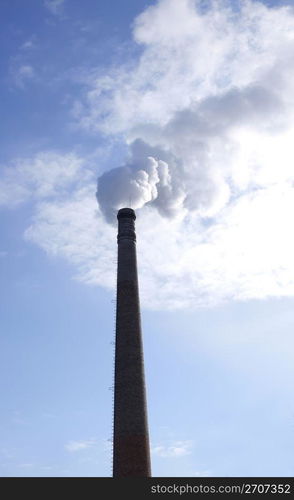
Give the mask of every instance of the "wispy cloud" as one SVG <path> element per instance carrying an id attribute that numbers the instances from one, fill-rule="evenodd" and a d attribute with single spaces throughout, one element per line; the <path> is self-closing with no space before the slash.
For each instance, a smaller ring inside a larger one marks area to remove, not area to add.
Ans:
<path id="1" fill-rule="evenodd" d="M 177 458 L 185 456 L 190 454 L 191 453 L 191 449 L 192 443 L 189 441 L 177 441 L 168 445 L 159 445 L 152 447 L 151 448 L 151 453 L 158 456 L 162 458 Z"/>
<path id="2" fill-rule="evenodd" d="M 65 445 L 65 449 L 69 452 L 72 453 L 81 451 L 87 449 L 92 448 L 97 445 L 97 440 L 95 439 L 91 439 L 87 440 L 71 441 Z"/>
<path id="3" fill-rule="evenodd" d="M 33 36 L 23 42 L 20 47 L 21 50 L 24 51 L 29 51 L 35 48 L 36 48 L 36 36 Z"/>
<path id="4" fill-rule="evenodd" d="M 61 155 L 51 152 L 43 152 L 38 154 L 33 158 L 15 160 L 13 164 L 2 168 L 0 179 L 0 205 L 12 208 L 32 199 L 41 199 L 61 196 L 76 183 L 81 184 L 82 177 L 85 183 L 89 178 L 90 172 L 86 170 L 83 171 L 84 176 L 81 175 L 84 161 L 74 154 Z"/>
<path id="5" fill-rule="evenodd" d="M 283 70 L 283 75 L 287 70 L 287 59 L 291 57 L 293 14 L 290 8 L 271 9 L 256 1 L 236 1 L 236 11 L 230 9 L 229 2 L 222 1 L 211 3 L 205 14 L 196 7 L 197 3 L 189 0 L 162 0 L 149 7 L 135 19 L 133 34 L 135 41 L 142 49 L 138 60 L 128 61 L 126 65 L 116 66 L 103 74 L 93 72 L 88 81 L 91 86 L 87 95 L 81 124 L 87 127 L 106 130 L 108 133 L 123 132 L 132 138 L 138 129 L 147 135 L 149 124 L 165 125 L 178 111 L 186 110 L 212 96 L 225 96 L 227 91 L 234 89 L 243 89 L 257 82 L 265 84 L 265 89 L 270 88 L 274 81 L 266 83 L 267 78 L 272 78 L 279 68 Z M 287 78 L 292 79 L 292 71 Z M 209 61 L 206 55 L 210 52 Z M 148 125 L 142 130 L 147 121 Z"/>
<path id="6" fill-rule="evenodd" d="M 28 64 L 24 63 L 13 67 L 11 71 L 11 77 L 16 87 L 18 87 L 22 89 L 25 88 L 26 84 L 30 81 L 34 80 L 36 76 L 35 70 L 31 64 Z"/>
<path id="7" fill-rule="evenodd" d="M 45 0 L 44 4 L 45 6 L 52 14 L 57 15 L 61 13 L 65 0 Z"/>

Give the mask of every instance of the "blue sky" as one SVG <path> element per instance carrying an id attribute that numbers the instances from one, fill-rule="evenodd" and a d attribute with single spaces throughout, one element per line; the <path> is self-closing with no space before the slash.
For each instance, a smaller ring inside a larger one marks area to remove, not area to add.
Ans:
<path id="1" fill-rule="evenodd" d="M 137 213 L 138 256 L 153 476 L 293 476 L 294 410 L 292 399 L 294 379 L 293 363 L 294 239 L 292 234 L 293 192 L 293 71 L 294 13 L 290 2 L 205 2 L 178 0 L 107 2 L 68 0 L 2 1 L 1 5 L 1 60 L 0 81 L 2 112 L 0 178 L 1 357 L 0 476 L 111 476 L 112 403 L 116 235 L 113 213 L 130 200 Z M 96 201 L 97 176 L 102 187 Z"/>

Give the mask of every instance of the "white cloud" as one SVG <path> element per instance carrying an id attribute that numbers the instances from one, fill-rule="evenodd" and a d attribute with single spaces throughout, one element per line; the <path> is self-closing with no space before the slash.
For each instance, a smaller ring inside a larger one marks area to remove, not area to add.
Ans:
<path id="1" fill-rule="evenodd" d="M 240 1 L 236 12 L 223 1 L 216 2 L 204 14 L 194 0 L 162 0 L 139 16 L 134 23 L 134 39 L 144 47 L 140 58 L 132 69 L 123 66 L 94 81 L 87 97 L 85 112 L 81 114 L 81 124 L 111 133 L 123 133 L 129 142 L 140 139 L 145 145 L 135 160 L 131 157 L 123 168 L 132 167 L 134 173 L 149 155 L 152 161 L 165 160 L 168 155 L 169 190 L 160 188 L 164 185 L 161 180 L 157 181 L 154 197 L 145 196 L 146 190 L 137 191 L 134 207 L 138 208 L 152 199 L 161 212 L 174 200 L 173 208 L 182 213 L 184 209 L 196 211 L 203 216 L 213 216 L 228 203 L 231 194 L 245 187 L 246 181 L 257 173 L 259 183 L 264 181 L 259 174 L 273 168 L 279 181 L 284 173 L 274 167 L 278 161 L 287 163 L 282 167 L 291 175 L 291 163 L 294 108 L 293 101 L 294 70 L 288 70 L 293 66 L 294 32 L 294 15 L 290 8 L 270 9 L 258 2 Z M 103 184 L 99 201 L 103 211 L 109 213 L 110 208 L 105 206 L 102 194 L 110 201 L 107 178 L 111 189 L 113 184 L 118 185 L 117 193 L 134 191 L 134 175 L 122 175 L 122 170 L 116 169 L 99 180 Z M 115 210 L 120 206 L 121 198 L 120 194 L 111 203 Z"/>
<path id="2" fill-rule="evenodd" d="M 113 289 L 115 281 L 114 277 L 115 239 L 113 228 L 104 222 L 102 215 L 98 213 L 95 197 L 95 185 L 94 183 L 87 188 L 77 191 L 67 198 L 58 202 L 54 201 L 46 201 L 39 204 L 34 218 L 25 235 L 27 239 L 38 244 L 49 254 L 61 256 L 70 261 L 78 271 L 78 278 L 84 282 L 91 284 L 96 284 Z"/>
<path id="3" fill-rule="evenodd" d="M 228 300 L 243 300 L 256 298 L 294 296 L 294 269 L 292 256 L 294 251 L 294 239 L 289 227 L 289 216 L 294 210 L 293 186 L 286 182 L 250 191 L 238 197 L 212 219 L 204 220 L 199 216 L 187 214 L 184 220 L 180 217 L 170 220 L 162 217 L 151 207 L 146 207 L 137 213 L 138 254 L 140 287 L 143 307 L 156 309 L 167 309 L 213 305 Z M 66 196 L 54 197 L 38 201 L 33 219 L 26 232 L 26 238 L 40 246 L 49 254 L 64 258 L 74 265 L 78 279 L 86 283 L 115 289 L 116 228 L 106 223 L 96 204 L 95 195 L 95 182 L 84 185 L 69 191 Z"/>
<path id="4" fill-rule="evenodd" d="M 31 64 L 22 63 L 17 65 L 13 64 L 11 71 L 11 77 L 13 81 L 16 86 L 23 89 L 27 83 L 27 82 L 35 79 L 36 75 L 35 70 Z"/>
<path id="5" fill-rule="evenodd" d="M 153 295 L 161 306 L 175 307 L 217 303 L 229 299 L 260 298 L 293 294 L 294 273 L 290 255 L 293 250 L 293 240 L 289 227 L 293 195 L 293 120 L 294 116 L 293 89 L 294 10 L 288 7 L 274 9 L 250 0 L 237 2 L 232 10 L 229 2 L 219 1 L 213 3 L 203 12 L 199 2 L 192 0 L 162 0 L 148 8 L 134 21 L 134 39 L 143 48 L 138 59 L 94 79 L 79 119 L 83 126 L 113 134 L 123 133 L 129 142 L 133 141 L 132 152 L 125 165 L 102 176 L 98 184 L 98 199 L 102 210 L 108 217 L 132 197 L 134 209 L 151 203 L 165 216 L 178 214 L 179 218 L 166 225 L 149 207 L 138 221 L 142 240 L 139 244 L 143 296 L 150 307 Z M 158 176 L 154 183 L 149 176 L 147 188 L 143 190 L 136 180 L 139 171 L 148 179 L 148 170 L 144 165 L 148 156 L 156 167 L 160 161 L 165 162 L 169 177 L 168 189 L 161 190 L 163 183 Z M 145 234 L 151 235 L 148 228 L 157 229 L 157 238 L 146 239 Z M 164 260 L 161 251 L 164 246 Z"/>
<path id="6" fill-rule="evenodd" d="M 28 39 L 24 42 L 22 44 L 20 47 L 21 50 L 28 51 L 32 49 L 36 48 L 36 36 L 34 35 Z"/>
<path id="7" fill-rule="evenodd" d="M 119 132 L 131 146 L 130 153 L 122 170 L 113 171 L 100 178 L 99 208 L 95 200 L 95 181 L 86 161 L 74 155 L 42 153 L 29 160 L 19 160 L 3 171 L 0 180 L 0 206 L 15 207 L 28 200 L 34 201 L 35 211 L 25 236 L 49 253 L 66 259 L 74 265 L 78 279 L 84 282 L 115 289 L 116 228 L 106 223 L 101 212 L 108 214 L 130 201 L 137 210 L 138 255 L 141 297 L 144 307 L 163 309 L 213 305 L 229 300 L 259 299 L 294 295 L 293 237 L 291 215 L 294 210 L 293 138 L 294 100 L 294 17 L 292 8 L 269 8 L 261 3 L 248 0 L 235 3 L 235 10 L 226 2 L 219 0 L 203 11 L 195 0 L 163 0 L 148 8 L 134 21 L 134 41 L 142 47 L 138 58 L 101 74 L 98 70 L 84 101 L 76 107 L 81 126 L 115 135 Z M 121 184 L 116 174 L 123 175 L 124 192 L 119 191 Z M 112 181 L 103 186 L 104 179 Z"/>
<path id="8" fill-rule="evenodd" d="M 14 161 L 11 165 L 2 167 L 0 178 L 0 206 L 15 207 L 31 199 L 39 200 L 45 198 L 64 196 L 65 192 L 76 184 L 81 184 L 88 181 L 90 172 L 84 168 L 83 161 L 74 154 L 68 154 L 62 155 L 51 152 L 38 153 L 33 159 L 19 159 Z"/>
<path id="9" fill-rule="evenodd" d="M 178 110 L 189 109 L 190 105 L 212 96 L 221 94 L 232 88 L 243 88 L 256 82 L 264 81 L 275 65 L 283 66 L 283 73 L 289 70 L 293 52 L 293 17 L 290 8 L 270 9 L 261 3 L 252 1 L 234 2 L 235 10 L 229 9 L 229 2 L 222 1 L 214 2 L 204 14 L 197 5 L 201 3 L 193 0 L 162 0 L 146 9 L 134 22 L 134 40 L 142 46 L 142 52 L 138 60 L 115 68 L 104 74 L 98 72 L 87 95 L 85 114 L 81 117 L 83 126 L 105 130 L 110 133 L 121 131 L 129 136 L 135 127 L 145 124 L 166 124 Z"/>
<path id="10" fill-rule="evenodd" d="M 45 6 L 52 14 L 57 15 L 60 13 L 64 4 L 65 0 L 45 0 L 44 4 Z"/>
<path id="11" fill-rule="evenodd" d="M 190 454 L 191 452 L 191 442 L 189 441 L 177 441 L 173 443 L 168 445 L 159 445 L 152 447 L 151 448 L 151 453 L 162 458 L 179 458 Z"/>
<path id="12" fill-rule="evenodd" d="M 95 439 L 91 439 L 89 440 L 71 441 L 65 445 L 66 450 L 71 453 L 74 452 L 79 452 L 79 451 L 91 448 L 97 444 L 97 442 Z"/>

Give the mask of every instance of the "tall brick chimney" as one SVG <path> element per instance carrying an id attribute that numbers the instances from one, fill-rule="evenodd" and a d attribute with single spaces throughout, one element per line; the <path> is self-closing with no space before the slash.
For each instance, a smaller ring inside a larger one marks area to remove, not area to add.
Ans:
<path id="1" fill-rule="evenodd" d="M 134 210 L 127 208 L 123 208 L 118 211 L 118 256 L 117 289 L 116 330 L 115 355 L 114 423 L 113 450 L 113 477 L 150 477 L 151 473 L 147 413 L 142 339 L 137 269 L 135 223 L 136 216 Z"/>

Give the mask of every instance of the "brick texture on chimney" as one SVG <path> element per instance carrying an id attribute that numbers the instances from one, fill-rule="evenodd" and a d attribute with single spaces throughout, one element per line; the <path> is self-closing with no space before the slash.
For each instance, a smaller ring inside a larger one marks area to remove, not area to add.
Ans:
<path id="1" fill-rule="evenodd" d="M 139 297 L 139 293 L 137 269 L 135 222 L 136 216 L 134 210 L 128 208 L 124 208 L 118 211 L 118 254 L 117 287 L 115 362 L 114 419 L 113 454 L 113 477 L 151 477 L 150 454 L 144 372 L 144 366 Z"/>

